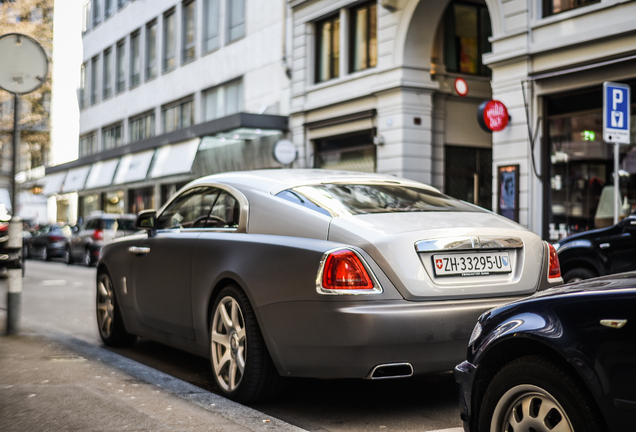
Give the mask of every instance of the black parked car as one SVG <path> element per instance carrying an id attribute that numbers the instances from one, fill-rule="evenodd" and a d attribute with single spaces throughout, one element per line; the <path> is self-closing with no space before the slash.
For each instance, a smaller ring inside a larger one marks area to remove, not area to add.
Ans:
<path id="1" fill-rule="evenodd" d="M 72 230 L 70 226 L 66 225 L 47 224 L 41 226 L 35 231 L 31 237 L 24 238 L 26 249 L 26 253 L 29 258 L 39 258 L 47 261 L 57 257 L 66 259 L 67 247 L 72 234 Z"/>
<path id="2" fill-rule="evenodd" d="M 465 431 L 574 431 L 579 432 L 604 431 L 621 432 L 634 430 L 636 423 L 636 271 L 596 278 L 547 290 L 522 300 L 491 310 L 480 317 L 469 342 L 467 360 L 455 368 L 455 376 L 460 388 L 460 409 Z"/>
<path id="3" fill-rule="evenodd" d="M 565 283 L 606 275 L 629 271 L 636 270 L 636 214 L 632 214 L 617 224 L 606 228 L 584 232 L 567 237 L 554 244 L 560 261 L 562 275 Z"/>

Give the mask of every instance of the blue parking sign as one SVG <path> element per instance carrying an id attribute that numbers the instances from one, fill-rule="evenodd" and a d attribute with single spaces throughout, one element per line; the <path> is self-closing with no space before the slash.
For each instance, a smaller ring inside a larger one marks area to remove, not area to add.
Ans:
<path id="1" fill-rule="evenodd" d="M 630 144 L 630 86 L 622 83 L 604 82 L 603 87 L 603 140 L 609 143 Z"/>

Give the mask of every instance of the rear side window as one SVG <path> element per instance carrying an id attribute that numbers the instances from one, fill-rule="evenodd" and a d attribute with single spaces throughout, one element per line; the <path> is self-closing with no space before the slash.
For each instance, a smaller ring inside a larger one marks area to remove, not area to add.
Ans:
<path id="1" fill-rule="evenodd" d="M 356 215 L 382 213 L 442 211 L 454 211 L 473 212 L 482 211 L 479 208 L 435 191 L 402 185 L 372 184 L 320 184 L 322 185 L 302 186 L 280 192 L 277 196 L 323 213 L 325 209 L 330 215 Z M 310 206 L 306 201 L 312 202 Z"/>
<path id="2" fill-rule="evenodd" d="M 233 196 L 222 190 L 211 187 L 200 187 L 188 190 L 171 202 L 158 219 L 157 224 L 158 229 L 205 228 L 232 228 L 238 226 L 239 214 L 239 203 Z"/>

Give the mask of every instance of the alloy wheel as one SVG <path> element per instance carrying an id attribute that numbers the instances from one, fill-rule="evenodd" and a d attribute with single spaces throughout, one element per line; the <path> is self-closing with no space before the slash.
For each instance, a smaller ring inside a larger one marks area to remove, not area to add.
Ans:
<path id="1" fill-rule="evenodd" d="M 244 374 L 247 350 L 247 343 L 244 316 L 238 303 L 232 296 L 226 296 L 218 304 L 213 317 L 211 343 L 212 365 L 219 384 L 226 392 L 233 392 L 240 384 Z"/>
<path id="2" fill-rule="evenodd" d="M 491 432 L 525 431 L 548 432 L 573 432 L 573 428 L 565 411 L 556 399 L 544 389 L 533 385 L 520 385 L 511 389 L 504 394 L 497 404 L 493 414 Z"/>
<path id="3" fill-rule="evenodd" d="M 103 337 L 107 338 L 110 337 L 112 331 L 114 320 L 114 304 L 113 287 L 110 278 L 104 274 L 99 277 L 97 288 L 97 317 L 99 330 Z"/>

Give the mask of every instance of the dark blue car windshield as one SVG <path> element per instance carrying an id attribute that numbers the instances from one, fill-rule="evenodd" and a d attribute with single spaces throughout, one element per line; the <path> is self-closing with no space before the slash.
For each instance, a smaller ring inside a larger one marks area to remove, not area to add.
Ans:
<path id="1" fill-rule="evenodd" d="M 346 184 L 320 184 L 322 185 L 303 186 L 290 189 L 281 192 L 276 195 L 282 198 L 327 215 L 347 213 L 354 215 L 380 213 L 437 211 L 458 211 L 471 212 L 480 211 L 479 208 L 435 191 L 402 185 Z"/>

